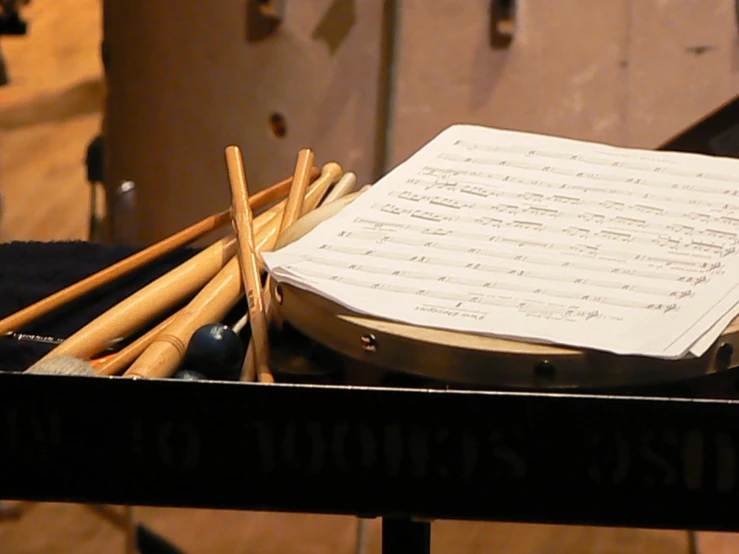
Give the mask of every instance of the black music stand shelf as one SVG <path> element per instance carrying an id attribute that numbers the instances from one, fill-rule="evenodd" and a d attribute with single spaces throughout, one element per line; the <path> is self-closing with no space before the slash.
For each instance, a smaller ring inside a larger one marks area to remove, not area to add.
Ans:
<path id="1" fill-rule="evenodd" d="M 739 522 L 731 507 L 739 501 L 739 401 L 562 394 L 363 388 L 355 387 L 67 377 L 0 373 L 0 498 L 8 499 L 343 514 L 384 518 L 384 552 L 428 552 L 431 519 L 509 521 L 656 528 L 737 531 Z"/>

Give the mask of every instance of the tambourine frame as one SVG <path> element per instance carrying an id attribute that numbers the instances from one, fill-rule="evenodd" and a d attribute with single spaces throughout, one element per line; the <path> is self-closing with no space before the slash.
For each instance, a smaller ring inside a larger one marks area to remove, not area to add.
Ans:
<path id="1" fill-rule="evenodd" d="M 719 347 L 727 343 L 739 349 L 739 334 L 732 324 L 723 335 L 703 356 L 674 361 L 634 356 L 622 356 L 604 352 L 570 349 L 406 325 L 390 321 L 359 316 L 324 298 L 307 291 L 272 279 L 272 297 L 280 315 L 296 329 L 315 342 L 341 355 L 376 367 L 380 370 L 404 373 L 450 383 L 478 386 L 538 390 L 589 390 L 673 383 L 706 375 L 729 368 L 729 363 L 716 360 Z"/>

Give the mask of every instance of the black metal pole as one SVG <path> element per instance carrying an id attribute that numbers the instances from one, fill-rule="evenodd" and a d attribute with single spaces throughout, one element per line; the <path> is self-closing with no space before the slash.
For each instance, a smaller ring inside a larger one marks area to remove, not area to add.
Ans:
<path id="1" fill-rule="evenodd" d="M 10 81 L 6 62 L 2 51 L 0 48 L 0 86 L 8 85 Z"/>
<path id="2" fill-rule="evenodd" d="M 405 518 L 393 518 L 385 517 L 382 521 L 382 554 L 430 554 L 431 548 L 431 522 L 416 521 Z"/>

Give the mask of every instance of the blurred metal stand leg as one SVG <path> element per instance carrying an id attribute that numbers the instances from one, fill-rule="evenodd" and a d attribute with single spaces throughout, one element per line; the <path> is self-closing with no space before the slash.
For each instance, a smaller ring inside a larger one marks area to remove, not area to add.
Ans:
<path id="1" fill-rule="evenodd" d="M 99 213 L 99 205 L 100 203 L 98 195 L 100 188 L 104 188 L 105 176 L 105 163 L 104 140 L 102 135 L 98 134 L 89 144 L 86 151 L 86 160 L 85 158 L 87 178 L 90 188 L 90 206 L 88 232 L 88 240 L 93 241 L 98 241 L 102 239 L 101 234 L 103 218 Z"/>
<path id="2" fill-rule="evenodd" d="M 110 241 L 114 244 L 135 244 L 138 240 L 138 232 L 136 208 L 136 184 L 132 181 L 123 181 L 113 190 L 114 198 L 108 204 L 111 210 L 108 216 L 109 220 L 108 224 L 110 235 Z"/>
<path id="3" fill-rule="evenodd" d="M 367 546 L 367 520 L 362 518 L 357 518 L 357 523 L 355 541 L 355 554 L 365 554 Z"/>
<path id="4" fill-rule="evenodd" d="M 0 86 L 4 86 L 9 84 L 9 77 L 7 69 L 7 65 L 1 47 L 0 49 Z"/>
<path id="5" fill-rule="evenodd" d="M 699 549 L 697 537 L 697 532 L 690 530 L 687 531 L 688 545 L 688 554 L 699 554 Z"/>

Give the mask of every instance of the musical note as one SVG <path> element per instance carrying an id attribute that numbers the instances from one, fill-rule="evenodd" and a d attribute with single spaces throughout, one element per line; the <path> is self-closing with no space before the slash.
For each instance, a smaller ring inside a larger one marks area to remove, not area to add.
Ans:
<path id="1" fill-rule="evenodd" d="M 495 192 L 478 185 L 463 185 L 460 189 L 460 193 L 466 194 L 488 198 L 495 195 Z"/>

